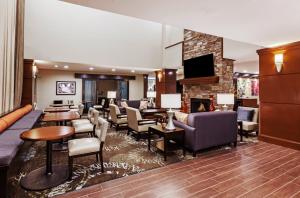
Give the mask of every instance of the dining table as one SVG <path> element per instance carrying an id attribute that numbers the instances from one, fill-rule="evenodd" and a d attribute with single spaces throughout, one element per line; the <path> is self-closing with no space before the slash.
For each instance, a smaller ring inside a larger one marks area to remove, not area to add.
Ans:
<path id="1" fill-rule="evenodd" d="M 47 113 L 45 114 L 42 119 L 42 122 L 55 122 L 57 126 L 66 126 L 68 121 L 75 120 L 80 118 L 80 114 L 79 116 L 78 112 L 70 111 L 69 112 L 65 112 Z M 62 151 L 67 150 L 67 141 L 66 143 L 62 137 L 61 140 L 55 144 L 53 144 L 53 150 L 58 151 Z"/>
<path id="2" fill-rule="evenodd" d="M 49 113 L 63 112 L 67 112 L 70 111 L 70 108 L 66 107 L 48 107 L 44 109 L 44 112 Z"/>
<path id="3" fill-rule="evenodd" d="M 48 127 L 44 127 L 32 129 L 24 132 L 20 134 L 20 138 L 25 141 L 46 141 L 46 166 L 36 169 L 25 175 L 27 176 L 21 178 L 20 184 L 24 189 L 38 191 L 43 190 L 57 186 L 61 184 L 66 181 L 67 181 L 68 177 L 68 166 L 64 165 L 52 164 L 52 145 L 54 141 L 72 136 L 75 132 L 74 127 L 60 126 L 50 126 Z"/>

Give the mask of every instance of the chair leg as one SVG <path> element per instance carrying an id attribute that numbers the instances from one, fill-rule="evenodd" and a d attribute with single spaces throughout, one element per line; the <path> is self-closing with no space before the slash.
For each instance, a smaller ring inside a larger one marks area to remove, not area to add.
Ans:
<path id="1" fill-rule="evenodd" d="M 98 154 L 96 154 L 96 158 L 97 162 L 99 162 L 99 158 Z"/>
<path id="2" fill-rule="evenodd" d="M 196 157 L 196 153 L 198 152 L 194 151 L 193 152 L 193 157 Z"/>
<path id="3" fill-rule="evenodd" d="M 237 145 L 237 141 L 234 142 L 234 147 L 238 146 Z"/>
<path id="4" fill-rule="evenodd" d="M 137 141 L 139 141 L 141 137 L 141 135 L 138 131 L 137 136 Z"/>
<path id="5" fill-rule="evenodd" d="M 69 167 L 69 173 L 68 180 L 70 181 L 72 179 L 73 165 L 73 157 L 70 157 L 69 155 L 68 162 L 68 167 L 69 165 L 68 169 Z"/>
<path id="6" fill-rule="evenodd" d="M 103 151 L 102 153 L 103 147 L 103 143 L 101 143 L 99 155 L 100 157 L 101 168 L 101 172 L 104 173 L 104 169 L 103 160 Z"/>

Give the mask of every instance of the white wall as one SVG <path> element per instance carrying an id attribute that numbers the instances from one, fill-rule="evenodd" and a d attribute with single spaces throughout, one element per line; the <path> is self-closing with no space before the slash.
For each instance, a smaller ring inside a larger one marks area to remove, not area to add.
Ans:
<path id="1" fill-rule="evenodd" d="M 40 69 L 38 74 L 37 87 L 37 100 L 38 108 L 43 109 L 47 107 L 54 102 L 52 100 L 64 100 L 65 104 L 69 100 L 73 100 L 76 105 L 82 101 L 82 80 L 74 77 L 75 72 L 69 71 L 54 70 L 50 70 Z M 129 80 L 129 100 L 137 100 L 143 98 L 143 75 L 136 75 L 136 80 Z M 66 96 L 56 95 L 56 81 L 76 81 L 76 95 L 70 95 Z"/>
<path id="2" fill-rule="evenodd" d="M 138 100 L 143 98 L 144 89 L 143 82 L 143 75 L 136 75 L 136 79 L 134 80 L 129 80 L 129 100 Z"/>
<path id="3" fill-rule="evenodd" d="M 130 17 L 120 15 L 55 0 L 26 0 L 25 15 L 25 58 L 32 59 L 76 63 L 81 63 L 99 66 L 158 68 L 162 66 L 162 26 L 161 24 Z"/>
<path id="4" fill-rule="evenodd" d="M 257 61 L 248 61 L 246 62 L 235 62 L 234 65 L 234 72 L 249 73 L 254 73 L 252 74 L 259 73 L 259 62 Z"/>
<path id="5" fill-rule="evenodd" d="M 53 104 L 53 100 L 64 100 L 64 103 L 67 103 L 67 100 L 73 100 L 76 105 L 82 101 L 82 79 L 76 79 L 74 76 L 74 72 L 63 71 L 53 70 L 44 70 L 40 69 L 38 74 L 37 87 L 37 104 L 39 109 L 43 109 L 47 107 L 51 104 Z M 76 95 L 56 95 L 56 81 L 76 81 Z"/>
<path id="6" fill-rule="evenodd" d="M 163 54 L 163 67 L 165 68 L 174 69 L 178 69 L 178 67 L 182 66 L 182 44 L 180 44 L 170 47 L 169 46 L 173 45 L 184 40 L 184 30 L 181 28 L 174 27 L 169 25 L 164 25 L 163 28 L 163 50 L 162 48 Z M 165 49 L 165 47 L 169 47 L 170 48 Z"/>

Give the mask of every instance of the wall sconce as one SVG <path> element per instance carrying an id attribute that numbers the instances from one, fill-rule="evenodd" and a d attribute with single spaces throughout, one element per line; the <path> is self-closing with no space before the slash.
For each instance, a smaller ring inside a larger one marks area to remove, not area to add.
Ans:
<path id="1" fill-rule="evenodd" d="M 157 76 L 160 83 L 162 79 L 162 73 L 160 72 L 158 72 Z"/>
<path id="2" fill-rule="evenodd" d="M 281 53 L 279 54 L 275 54 L 275 55 L 274 59 L 277 72 L 281 72 L 283 64 L 283 54 Z"/>
<path id="3" fill-rule="evenodd" d="M 33 64 L 32 69 L 33 78 L 36 78 L 37 77 L 38 69 L 36 65 L 34 65 Z"/>

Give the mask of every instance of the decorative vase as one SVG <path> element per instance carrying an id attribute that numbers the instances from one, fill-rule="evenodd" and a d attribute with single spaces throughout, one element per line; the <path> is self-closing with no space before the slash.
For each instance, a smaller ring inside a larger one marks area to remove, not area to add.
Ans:
<path id="1" fill-rule="evenodd" d="M 212 95 L 209 96 L 210 102 L 209 111 L 215 111 L 216 109 L 214 103 L 214 96 Z"/>

